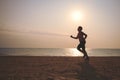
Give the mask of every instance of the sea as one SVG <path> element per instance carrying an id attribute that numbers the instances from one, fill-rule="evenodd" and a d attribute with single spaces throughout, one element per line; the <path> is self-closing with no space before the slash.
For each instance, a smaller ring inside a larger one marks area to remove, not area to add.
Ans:
<path id="1" fill-rule="evenodd" d="M 75 56 L 73 57 L 78 56 L 82 56 L 84 55 L 75 48 L 0 48 L 0 56 Z M 120 49 L 86 49 L 87 52 L 89 56 L 93 56 L 104 57 L 105 55 L 105 57 L 109 56 L 107 57 L 116 56 L 120 56 Z"/>

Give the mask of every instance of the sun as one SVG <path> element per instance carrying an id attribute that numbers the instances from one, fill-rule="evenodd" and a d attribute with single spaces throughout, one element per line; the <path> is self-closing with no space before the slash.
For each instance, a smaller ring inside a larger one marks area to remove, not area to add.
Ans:
<path id="1" fill-rule="evenodd" d="M 78 10 L 74 11 L 71 13 L 71 16 L 74 21 L 78 21 L 82 20 L 83 16 L 82 12 L 81 12 Z"/>

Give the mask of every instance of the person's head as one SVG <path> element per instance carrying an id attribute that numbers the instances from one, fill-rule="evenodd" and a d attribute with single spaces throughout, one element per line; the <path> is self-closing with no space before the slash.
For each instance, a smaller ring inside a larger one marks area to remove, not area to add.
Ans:
<path id="1" fill-rule="evenodd" d="M 78 26 L 78 30 L 79 32 L 82 31 L 83 27 L 82 29 L 82 26 Z"/>

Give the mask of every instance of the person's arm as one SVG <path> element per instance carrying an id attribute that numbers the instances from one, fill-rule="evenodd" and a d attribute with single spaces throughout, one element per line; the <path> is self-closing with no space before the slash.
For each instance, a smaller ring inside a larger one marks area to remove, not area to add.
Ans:
<path id="1" fill-rule="evenodd" d="M 84 38 L 86 39 L 87 37 L 87 33 L 86 35 L 83 31 Z"/>
<path id="2" fill-rule="evenodd" d="M 71 35 L 70 37 L 74 39 L 78 39 L 78 35 L 75 37 Z"/>

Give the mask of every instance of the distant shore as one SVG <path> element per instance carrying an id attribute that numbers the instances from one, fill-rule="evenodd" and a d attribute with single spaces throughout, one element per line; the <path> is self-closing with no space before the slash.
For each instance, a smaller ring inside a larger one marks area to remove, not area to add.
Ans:
<path id="1" fill-rule="evenodd" d="M 120 62 L 120 57 L 90 57 L 90 61 L 83 61 L 85 60 L 81 57 L 60 57 L 38 56 L 0 56 L 0 80 L 120 80 L 120 67 L 119 60 Z"/>

